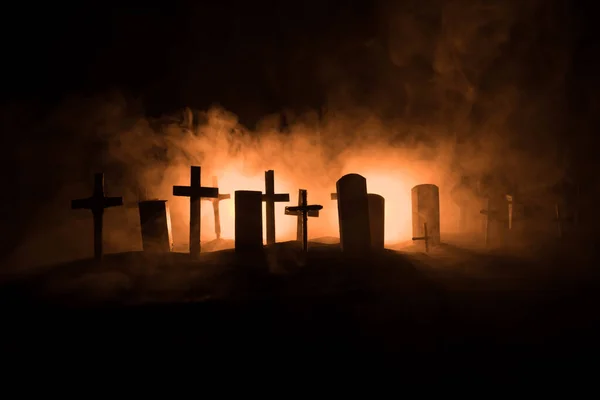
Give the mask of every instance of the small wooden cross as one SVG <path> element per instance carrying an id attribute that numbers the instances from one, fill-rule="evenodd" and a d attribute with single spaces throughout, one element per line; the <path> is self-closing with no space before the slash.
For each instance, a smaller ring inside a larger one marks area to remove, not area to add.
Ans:
<path id="1" fill-rule="evenodd" d="M 72 200 L 71 207 L 73 210 L 80 209 L 90 209 L 93 215 L 94 227 L 94 257 L 98 260 L 102 258 L 103 246 L 103 219 L 104 209 L 109 207 L 122 206 L 123 204 L 123 197 L 105 197 L 104 190 L 104 173 L 96 173 L 94 176 L 94 188 L 93 195 L 88 198 Z"/>
<path id="2" fill-rule="evenodd" d="M 218 194 L 217 198 L 207 197 L 203 197 L 202 200 L 210 201 L 213 207 L 214 221 L 214 227 L 217 241 L 221 238 L 220 210 L 219 204 L 221 200 L 231 199 L 230 194 Z M 218 179 L 216 176 L 212 176 L 212 184 L 214 188 L 218 188 Z"/>
<path id="3" fill-rule="evenodd" d="M 274 170 L 269 170 L 265 172 L 265 192 L 262 196 L 262 201 L 266 202 L 266 232 L 267 246 L 276 243 L 275 224 L 275 202 L 290 202 L 289 194 L 276 194 L 274 188 Z"/>
<path id="4" fill-rule="evenodd" d="M 413 241 L 418 240 L 423 240 L 425 245 L 425 252 L 428 253 L 429 251 L 429 239 L 427 227 L 427 223 L 424 223 L 423 225 L 424 231 L 424 235 L 421 237 L 413 237 L 412 239 Z"/>
<path id="5" fill-rule="evenodd" d="M 294 207 L 285 207 L 285 215 L 289 215 L 296 216 L 302 220 L 302 239 L 303 251 L 306 252 L 308 247 L 307 222 L 309 216 L 314 217 L 319 217 L 319 211 L 324 207 L 321 205 L 307 205 L 307 191 L 303 189 L 300 189 L 299 198 L 299 205 Z"/>
<path id="6" fill-rule="evenodd" d="M 201 198 L 218 198 L 218 188 L 212 187 L 201 187 L 201 166 L 191 166 L 191 173 L 190 186 L 173 186 L 173 196 L 190 197 L 190 222 L 189 247 L 191 256 L 199 256 L 201 249 L 200 245 L 201 223 Z"/>

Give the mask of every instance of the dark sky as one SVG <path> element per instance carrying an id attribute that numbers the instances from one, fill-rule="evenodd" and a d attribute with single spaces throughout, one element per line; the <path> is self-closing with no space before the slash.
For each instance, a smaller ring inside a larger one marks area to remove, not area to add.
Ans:
<path id="1" fill-rule="evenodd" d="M 266 65 L 282 66 L 301 46 L 307 47 L 328 37 L 370 34 L 372 5 L 348 2 L 344 8 L 334 7 L 333 2 L 309 0 L 295 3 L 271 1 L 246 2 L 226 0 L 207 4 L 188 2 L 166 2 L 164 6 L 136 7 L 103 2 L 80 5 L 39 6 L 33 11 L 22 7 L 6 14 L 7 24 L 2 27 L 7 70 L 5 74 L 4 99 L 40 97 L 47 101 L 56 100 L 66 93 L 77 91 L 94 93 L 113 86 L 129 92 L 134 96 L 143 96 L 149 112 L 157 113 L 190 105 L 202 108 L 219 101 L 232 108 L 243 108 L 244 103 L 257 102 L 276 109 L 291 101 L 268 82 Z M 294 101 L 318 102 L 308 89 L 296 94 Z"/>
<path id="2" fill-rule="evenodd" d="M 367 98 L 368 88 L 377 88 L 379 98 L 402 91 L 387 84 L 383 76 L 405 73 L 402 79 L 425 87 L 431 78 L 431 66 L 417 58 L 412 60 L 412 68 L 392 67 L 384 51 L 354 51 L 352 46 L 376 38 L 385 46 L 385 26 L 382 22 L 381 6 L 385 1 L 350 0 L 256 1 L 219 0 L 211 2 L 166 2 L 161 6 L 136 7 L 122 1 L 43 3 L 15 3 L 3 8 L 0 31 L 2 49 L 1 144 L 6 154 L 0 161 L 3 182 L 13 188 L 22 188 L 18 197 L 4 196 L 1 219 L 5 221 L 15 216 L 14 207 L 34 207 L 41 189 L 32 186 L 39 173 L 61 157 L 47 153 L 39 168 L 21 161 L 31 146 L 41 146 L 54 140 L 52 134 L 23 127 L 44 119 L 37 116 L 71 94 L 94 96 L 111 88 L 117 89 L 131 98 L 140 99 L 146 114 L 158 115 L 188 107 L 204 109 L 217 102 L 239 115 L 242 122 L 255 121 L 262 116 L 288 108 L 302 109 L 320 107 L 325 103 L 329 89 L 315 74 L 325 59 L 335 54 L 337 63 L 345 68 L 346 78 L 360 84 L 351 97 L 355 100 Z M 548 52 L 552 53 L 552 41 L 568 36 L 572 46 L 565 107 L 569 115 L 563 131 L 572 143 L 580 143 L 575 157 L 585 170 L 588 161 L 598 159 L 592 145 L 579 139 L 591 134 L 590 121 L 598 121 L 597 91 L 599 80 L 597 17 L 591 1 L 584 9 L 583 2 L 548 0 L 557 3 L 563 2 L 569 31 L 547 30 L 545 46 L 519 49 L 518 26 L 512 45 L 515 50 L 512 57 L 537 66 L 522 74 L 524 83 L 530 83 L 543 76 Z M 501 76 L 511 74 L 500 59 L 484 79 L 502 86 Z M 538 87 L 530 84 L 529 95 L 541 93 L 545 83 L 541 79 Z M 520 29 L 527 31 L 539 21 L 521 21 Z M 21 120 L 13 116 L 26 108 L 34 111 Z M 56 185 L 46 179 L 38 178 L 48 192 Z M 20 153 L 11 157 L 14 141 L 20 142 Z M 413 4 L 439 3 L 443 0 L 412 1 Z M 389 2 L 410 8 L 410 2 Z M 19 135 L 10 135 L 19 126 Z M 20 230 L 26 229 L 20 217 Z"/>
<path id="3" fill-rule="evenodd" d="M 315 106 L 323 102 L 324 92 L 311 77 L 311 63 L 323 56 L 333 47 L 347 42 L 365 40 L 381 33 L 381 23 L 376 15 L 376 1 L 352 1 L 306 0 L 301 2 L 269 1 L 264 0 L 249 2 L 224 0 L 216 2 L 166 2 L 161 6 L 133 7 L 124 2 L 108 1 L 82 4 L 74 3 L 55 5 L 13 5 L 3 13 L 2 30 L 4 70 L 3 103 L 16 99 L 35 99 L 51 102 L 70 92 L 95 93 L 114 86 L 136 97 L 142 96 L 148 113 L 157 114 L 187 105 L 202 109 L 214 102 L 219 102 L 241 114 L 277 110 L 287 106 Z M 595 59 L 597 44 L 593 13 L 577 4 L 578 9 L 571 7 L 578 36 L 573 62 L 574 90 L 577 83 L 587 85 L 595 79 L 598 63 Z M 573 95 L 579 107 L 585 106 L 580 95 Z M 250 110 L 250 104 L 260 104 L 260 110 Z"/>

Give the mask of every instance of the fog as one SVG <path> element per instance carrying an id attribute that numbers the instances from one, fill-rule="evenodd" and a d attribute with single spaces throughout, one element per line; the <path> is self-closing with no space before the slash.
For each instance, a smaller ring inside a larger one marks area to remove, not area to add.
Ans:
<path id="1" fill-rule="evenodd" d="M 189 199 L 172 197 L 172 185 L 188 185 L 190 165 L 201 165 L 203 186 L 210 186 L 213 175 L 218 178 L 220 192 L 233 194 L 235 190 L 264 190 L 264 170 L 275 169 L 275 192 L 290 194 L 290 204 L 276 204 L 277 241 L 292 240 L 295 236 L 296 219 L 283 214 L 283 207 L 297 202 L 298 189 L 307 189 L 309 203 L 323 205 L 322 215 L 309 221 L 309 237 L 338 236 L 337 203 L 330 199 L 336 180 L 346 173 L 359 173 L 367 178 L 368 192 L 383 195 L 386 201 L 386 243 L 390 245 L 411 240 L 410 189 L 417 184 L 432 183 L 440 187 L 442 234 L 457 230 L 458 209 L 450 193 L 463 176 L 497 175 L 544 203 L 549 189 L 564 177 L 566 161 L 558 134 L 562 133 L 565 79 L 569 66 L 569 37 L 547 38 L 547 34 L 565 23 L 555 2 L 431 1 L 381 4 L 378 9 L 376 33 L 339 42 L 325 38 L 315 48 L 310 74 L 293 68 L 286 75 L 268 75 L 276 79 L 308 79 L 324 93 L 324 101 L 318 108 L 291 108 L 256 118 L 256 123 L 245 123 L 233 110 L 220 105 L 217 97 L 213 106 L 203 109 L 184 108 L 160 117 L 149 117 L 141 100 L 117 89 L 86 97 L 74 94 L 41 118 L 25 109 L 10 115 L 11 129 L 23 132 L 44 132 L 49 138 L 58 131 L 57 139 L 36 139 L 23 144 L 13 159 L 21 166 L 17 181 L 22 187 L 39 180 L 39 171 L 43 171 L 43 189 L 38 189 L 36 201 L 28 200 L 34 212 L 23 221 L 26 226 L 6 264 L 15 267 L 32 266 L 88 257 L 92 254 L 92 224 L 90 212 L 69 210 L 70 200 L 91 195 L 93 172 L 104 171 L 106 195 L 124 197 L 125 206 L 105 211 L 105 251 L 116 252 L 141 249 L 137 201 L 142 197 L 169 200 L 175 245 L 184 247 L 188 240 Z M 223 238 L 233 238 L 233 199 L 220 202 Z M 215 239 L 210 203 L 202 202 L 202 241 Z"/>

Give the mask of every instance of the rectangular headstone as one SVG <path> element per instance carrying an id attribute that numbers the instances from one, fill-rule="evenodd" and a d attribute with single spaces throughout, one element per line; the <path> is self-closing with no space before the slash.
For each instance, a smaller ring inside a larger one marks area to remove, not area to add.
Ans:
<path id="1" fill-rule="evenodd" d="M 139 210 L 142 238 L 143 250 L 147 252 L 170 252 L 173 248 L 173 244 L 169 209 L 166 200 L 149 200 L 139 202 Z"/>
<path id="2" fill-rule="evenodd" d="M 370 228 L 372 248 L 376 250 L 380 250 L 384 249 L 385 235 L 385 199 L 380 195 L 368 193 L 369 214 Z"/>
<path id="3" fill-rule="evenodd" d="M 413 237 L 422 237 L 425 235 L 424 228 L 424 223 L 427 223 L 427 231 L 428 242 L 433 245 L 440 244 L 440 216 L 439 189 L 436 185 L 430 184 L 423 184 L 413 187 L 411 191 L 412 201 L 412 217 Z"/>
<path id="4" fill-rule="evenodd" d="M 262 210 L 262 193 L 258 191 L 235 191 L 234 199 L 235 203 L 235 251 L 252 252 L 263 250 Z"/>
<path id="5" fill-rule="evenodd" d="M 338 202 L 338 212 L 340 235 L 340 240 L 342 251 L 346 252 L 359 254 L 366 253 L 371 249 L 371 240 L 369 214 L 369 209 L 366 180 L 363 176 L 356 174 L 347 174 L 340 178 L 336 183 Z"/>

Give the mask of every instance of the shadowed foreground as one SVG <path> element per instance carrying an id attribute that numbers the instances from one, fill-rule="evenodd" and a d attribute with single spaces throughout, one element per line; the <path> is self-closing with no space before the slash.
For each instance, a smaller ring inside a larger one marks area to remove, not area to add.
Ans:
<path id="1" fill-rule="evenodd" d="M 298 243 L 279 243 L 260 256 L 238 256 L 231 250 L 202 254 L 200 261 L 192 261 L 184 254 L 150 258 L 139 252 L 107 256 L 101 265 L 87 260 L 49 268 L 34 275 L 6 280 L 2 290 L 2 350 L 19 354 L 42 351 L 62 354 L 74 351 L 103 354 L 126 351 L 183 352 L 187 358 L 196 351 L 202 358 L 252 356 L 285 360 L 314 357 L 355 360 L 360 356 L 382 356 L 398 361 L 400 356 L 421 362 L 477 359 L 487 365 L 499 357 L 510 363 L 525 359 L 539 361 L 564 356 L 590 355 L 597 348 L 598 296 L 593 250 L 579 251 L 576 257 L 568 250 L 555 245 L 525 257 L 485 254 L 445 244 L 428 254 L 388 251 L 360 260 L 351 260 L 340 253 L 337 245 L 313 243 L 307 258 L 297 251 Z"/>

